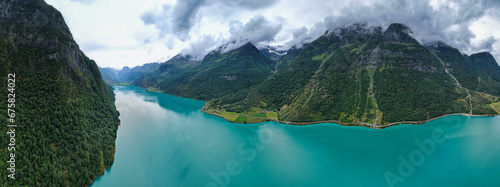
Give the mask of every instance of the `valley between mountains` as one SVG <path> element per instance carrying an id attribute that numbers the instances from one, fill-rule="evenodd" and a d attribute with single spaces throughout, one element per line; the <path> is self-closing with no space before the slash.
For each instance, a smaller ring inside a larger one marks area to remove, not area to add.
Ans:
<path id="1" fill-rule="evenodd" d="M 228 186 L 231 177 L 231 186 L 319 186 L 343 185 L 350 186 L 392 184 L 385 173 L 398 170 L 403 163 L 400 157 L 420 153 L 427 164 L 411 164 L 425 173 L 408 178 L 406 185 L 421 186 L 428 184 L 498 186 L 494 176 L 500 169 L 496 166 L 500 152 L 493 144 L 498 142 L 498 117 L 469 120 L 460 115 L 429 123 L 437 126 L 417 128 L 401 126 L 378 133 L 371 131 L 323 125 L 307 128 L 269 123 L 254 126 L 231 125 L 198 112 L 203 102 L 145 91 L 136 87 L 113 87 L 109 85 L 136 85 L 154 91 L 205 101 L 202 111 L 238 123 L 255 123 L 270 121 L 299 125 L 329 122 L 344 125 L 364 126 L 377 129 L 399 124 L 418 124 L 443 116 L 453 114 L 492 116 L 500 114 L 500 67 L 489 51 L 468 55 L 442 42 L 420 43 L 409 27 L 396 22 L 385 28 L 356 23 L 329 30 L 312 42 L 285 50 L 278 46 L 256 46 L 249 42 L 235 48 L 236 42 L 220 46 L 202 57 L 179 54 L 167 61 L 118 70 L 100 67 L 81 50 L 61 13 L 43 0 L 2 0 L 0 6 L 0 78 L 5 86 L 0 92 L 0 105 L 4 107 L 0 120 L 4 122 L 0 135 L 0 186 L 201 186 Z M 435 132 L 440 129 L 446 141 L 436 141 Z M 427 142 L 433 138 L 432 146 L 423 146 L 415 140 Z M 433 158 L 421 147 L 433 147 Z M 227 170 L 242 171 L 238 178 Z M 262 132 L 272 137 L 263 142 Z"/>
<path id="2" fill-rule="evenodd" d="M 354 24 L 328 31 L 314 41 L 299 48 L 294 47 L 285 52 L 269 46 L 259 49 L 250 42 L 234 50 L 226 50 L 227 44 L 214 50 L 199 60 L 188 55 L 180 54 L 163 63 L 152 63 L 132 68 L 125 67 L 121 70 L 106 68 L 100 68 L 104 80 L 110 84 L 130 84 L 174 95 L 207 101 L 202 110 L 207 113 L 222 117 L 231 122 L 244 123 L 255 123 L 270 121 L 299 125 L 316 123 L 331 122 L 346 125 L 357 125 L 375 128 L 382 128 L 403 123 L 410 124 L 419 124 L 447 114 L 481 115 L 491 116 L 500 114 L 500 68 L 491 54 L 486 52 L 469 55 L 462 54 L 459 50 L 442 42 L 436 42 L 421 44 L 414 38 L 411 30 L 403 24 L 395 23 L 386 28 L 372 27 L 365 24 Z"/>

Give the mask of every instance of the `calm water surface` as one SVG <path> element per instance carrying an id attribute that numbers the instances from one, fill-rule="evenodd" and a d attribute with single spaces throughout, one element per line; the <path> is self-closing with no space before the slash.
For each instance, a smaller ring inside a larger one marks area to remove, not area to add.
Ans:
<path id="1" fill-rule="evenodd" d="M 115 90 L 117 107 L 120 112 L 121 125 L 118 130 L 114 165 L 94 182 L 93 187 L 150 186 L 500 186 L 500 117 L 471 117 L 455 115 L 442 118 L 419 126 L 409 125 L 400 125 L 380 130 L 371 129 L 363 127 L 347 127 L 334 124 L 323 124 L 304 126 L 294 126 L 271 122 L 256 124 L 234 124 L 217 117 L 206 114 L 200 111 L 205 102 L 154 92 L 149 92 L 142 88 L 130 86 L 116 86 Z"/>

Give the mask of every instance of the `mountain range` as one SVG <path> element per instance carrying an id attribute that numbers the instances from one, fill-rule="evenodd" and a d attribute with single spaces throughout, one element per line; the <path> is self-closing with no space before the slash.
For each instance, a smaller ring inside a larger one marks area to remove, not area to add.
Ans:
<path id="1" fill-rule="evenodd" d="M 148 63 L 141 66 L 138 66 L 131 68 L 127 66 L 124 67 L 120 70 L 112 68 L 105 68 L 99 67 L 99 69 L 102 75 L 104 81 L 110 85 L 122 84 L 126 84 L 131 82 L 133 81 L 140 76 L 156 71 L 160 65 L 160 63 Z"/>
<path id="2" fill-rule="evenodd" d="M 13 171 L 6 169 L 0 170 L 0 186 L 86 186 L 113 164 L 115 149 L 115 141 L 119 121 L 111 85 L 120 84 L 130 84 L 175 95 L 208 101 L 202 110 L 233 122 L 252 123 L 272 120 L 292 124 L 303 124 L 325 122 L 381 128 L 401 123 L 419 123 L 447 114 L 458 113 L 480 115 L 500 115 L 500 68 L 491 54 L 487 52 L 465 55 L 458 50 L 442 42 L 421 44 L 414 38 L 411 30 L 403 24 L 392 24 L 386 29 L 359 24 L 354 24 L 328 31 L 311 43 L 285 51 L 269 46 L 259 49 L 250 42 L 228 52 L 217 48 L 200 59 L 187 55 L 178 55 L 163 63 L 151 63 L 132 68 L 126 67 L 120 70 L 99 67 L 80 50 L 60 12 L 41 0 L 2 0 L 0 5 L 0 79 L 6 86 L 0 92 L 0 106 L 9 106 L 8 115 L 0 115 L 0 120 L 17 127 L 0 126 L 0 132 L 15 132 L 15 138 L 9 133 L 0 133 L 0 168 L 8 168 L 12 166 L 8 161 L 15 158 L 15 181 L 8 177 Z M 7 85 L 13 77 L 15 83 Z"/>
<path id="3" fill-rule="evenodd" d="M 178 55 L 170 60 L 160 64 L 158 69 L 150 69 L 150 73 L 135 77 L 131 84 L 175 95 L 208 101 L 202 111 L 222 117 L 232 122 L 251 123 L 273 120 L 285 123 L 300 124 L 331 122 L 348 125 L 359 125 L 380 128 L 402 123 L 421 123 L 443 115 L 457 113 L 479 115 L 496 115 L 500 113 L 499 103 L 500 89 L 500 68 L 491 54 L 487 52 L 473 54 L 469 56 L 442 42 L 436 42 L 421 44 L 414 37 L 414 33 L 404 24 L 394 23 L 384 30 L 382 27 L 372 27 L 365 24 L 354 24 L 326 31 L 322 36 L 300 48 L 293 47 L 287 51 L 279 51 L 268 46 L 259 50 L 251 42 L 224 54 L 219 48 L 209 53 L 200 61 L 187 56 Z"/>

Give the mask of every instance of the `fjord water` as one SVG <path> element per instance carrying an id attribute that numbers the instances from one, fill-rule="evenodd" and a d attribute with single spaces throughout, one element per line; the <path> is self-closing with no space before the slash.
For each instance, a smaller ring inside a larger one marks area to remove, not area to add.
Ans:
<path id="1" fill-rule="evenodd" d="M 93 187 L 126 186 L 441 186 L 500 186 L 500 117 L 473 117 L 454 115 L 441 118 L 422 125 L 400 125 L 380 130 L 358 127 L 348 127 L 335 124 L 322 124 L 303 126 L 294 126 L 271 122 L 255 124 L 234 124 L 217 117 L 206 114 L 200 111 L 205 102 L 154 92 L 149 92 L 142 88 L 130 86 L 115 86 L 116 106 L 120 113 L 121 124 L 118 131 L 114 164 L 92 184 Z"/>

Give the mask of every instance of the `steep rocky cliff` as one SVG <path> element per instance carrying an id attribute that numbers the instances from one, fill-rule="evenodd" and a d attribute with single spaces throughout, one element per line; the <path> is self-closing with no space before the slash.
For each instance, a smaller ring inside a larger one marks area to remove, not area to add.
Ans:
<path id="1" fill-rule="evenodd" d="M 99 173 L 103 173 L 105 168 L 110 167 L 113 162 L 115 145 L 116 131 L 119 124 L 118 115 L 114 103 L 112 88 L 105 85 L 95 62 L 91 60 L 80 50 L 64 20 L 61 13 L 41 0 L 5 0 L 0 2 L 0 79 L 3 85 L 0 95 L 1 110 L 6 111 L 8 93 L 15 92 L 15 115 L 16 147 L 15 152 L 8 151 L 6 147 L 9 140 L 6 133 L 0 133 L 0 160 L 8 160 L 11 153 L 15 153 L 15 180 L 5 177 L 0 178 L 1 186 L 84 186 L 90 184 Z M 15 74 L 15 90 L 6 90 L 7 74 Z M 6 169 L 6 162 L 0 162 L 0 175 L 5 176 L 11 172 Z M 5 132 L 9 130 L 6 125 L 2 125 L 0 132 Z M 6 115 L 0 115 L 0 121 L 7 121 Z"/>

